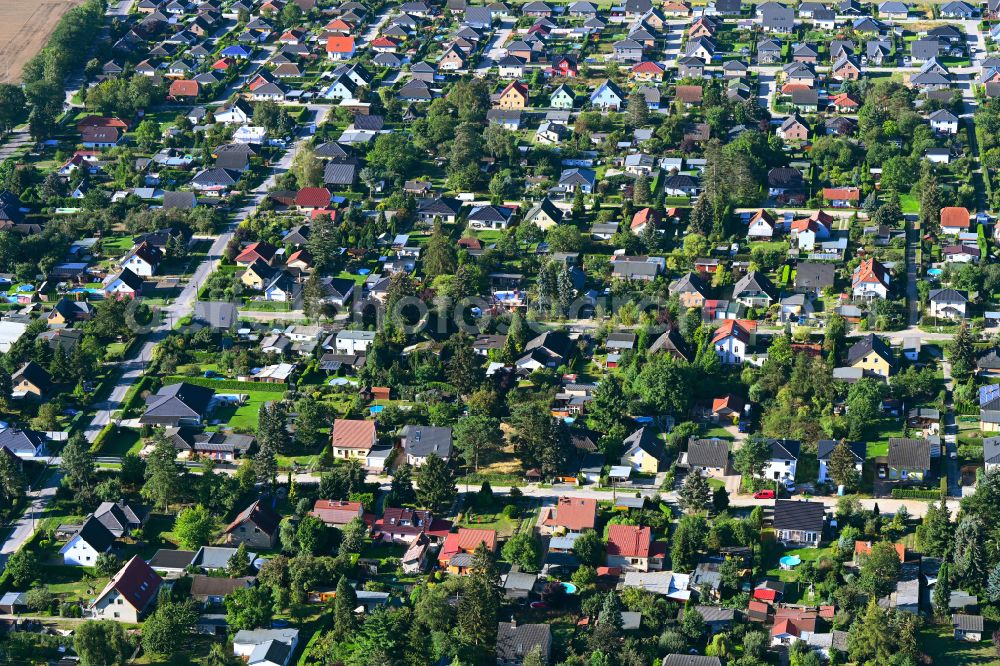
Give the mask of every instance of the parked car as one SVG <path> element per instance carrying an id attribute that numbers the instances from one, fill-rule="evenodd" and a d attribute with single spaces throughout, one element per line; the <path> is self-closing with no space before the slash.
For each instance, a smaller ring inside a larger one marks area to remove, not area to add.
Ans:
<path id="1" fill-rule="evenodd" d="M 775 491 L 771 490 L 759 490 L 753 494 L 754 499 L 775 499 Z"/>

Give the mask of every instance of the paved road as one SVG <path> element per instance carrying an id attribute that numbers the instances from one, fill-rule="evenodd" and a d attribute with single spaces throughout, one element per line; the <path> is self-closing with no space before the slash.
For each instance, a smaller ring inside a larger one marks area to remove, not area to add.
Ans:
<path id="1" fill-rule="evenodd" d="M 114 17 L 122 17 L 127 16 L 134 0 L 121 0 L 118 2 L 110 2 L 107 10 L 106 15 Z"/>
<path id="2" fill-rule="evenodd" d="M 61 473 L 54 470 L 48 472 L 42 487 L 32 491 L 28 494 L 30 502 L 24 514 L 11 525 L 12 530 L 7 536 L 0 547 L 0 570 L 1 572 L 11 554 L 19 550 L 34 533 L 40 522 L 40 518 L 54 497 L 61 480 Z"/>

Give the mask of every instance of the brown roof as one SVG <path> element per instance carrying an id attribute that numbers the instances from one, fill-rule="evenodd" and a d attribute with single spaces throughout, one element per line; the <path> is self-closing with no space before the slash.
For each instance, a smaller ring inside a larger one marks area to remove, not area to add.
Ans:
<path id="1" fill-rule="evenodd" d="M 560 497 L 556 506 L 550 510 L 547 517 L 542 521 L 545 526 L 564 527 L 569 530 L 578 531 L 585 529 L 593 529 L 595 525 L 597 503 L 595 499 Z"/>
<path id="2" fill-rule="evenodd" d="M 190 593 L 192 597 L 198 600 L 208 597 L 225 596 L 237 589 L 250 586 L 248 584 L 254 579 L 251 577 L 245 577 L 233 578 L 202 575 L 195 575 L 191 577 L 191 586 Z"/>
<path id="3" fill-rule="evenodd" d="M 147 563 L 137 556 L 133 556 L 111 579 L 103 590 L 96 598 L 98 600 L 104 597 L 113 590 L 117 591 L 126 602 L 138 611 L 142 611 L 155 596 L 162 582 L 161 578 Z"/>
<path id="4" fill-rule="evenodd" d="M 346 419 L 336 419 L 334 423 L 332 440 L 332 444 L 334 448 L 370 449 L 375 438 L 376 429 L 374 421 Z"/>
<path id="5" fill-rule="evenodd" d="M 675 95 L 678 100 L 687 103 L 694 103 L 702 101 L 702 86 L 698 85 L 676 85 Z"/>
<path id="6" fill-rule="evenodd" d="M 240 525 L 246 522 L 251 522 L 263 532 L 269 535 L 273 535 L 277 532 L 281 518 L 268 506 L 257 500 L 241 512 L 226 528 L 225 532 L 230 532 Z"/>

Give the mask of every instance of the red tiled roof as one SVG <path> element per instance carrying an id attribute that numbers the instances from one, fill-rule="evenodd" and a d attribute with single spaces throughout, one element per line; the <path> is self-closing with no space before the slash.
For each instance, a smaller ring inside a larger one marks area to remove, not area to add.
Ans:
<path id="1" fill-rule="evenodd" d="M 270 262 L 273 257 L 276 249 L 266 243 L 260 242 L 254 242 L 247 246 L 235 259 L 236 263 L 241 264 L 250 264 L 259 259 L 265 262 Z"/>
<path id="2" fill-rule="evenodd" d="M 724 396 L 714 399 L 712 408 L 713 414 L 727 408 L 733 411 L 741 411 L 743 408 L 743 401 L 738 397 L 732 394 L 728 394 Z"/>
<path id="3" fill-rule="evenodd" d="M 375 421 L 344 419 L 336 419 L 333 428 L 332 444 L 334 448 L 370 449 L 375 438 Z"/>
<path id="4" fill-rule="evenodd" d="M 741 323 L 736 320 L 726 320 L 715 332 L 713 336 L 713 344 L 733 335 L 744 342 L 749 342 L 749 332 Z"/>
<path id="5" fill-rule="evenodd" d="M 634 73 L 642 73 L 659 74 L 663 73 L 664 68 L 655 62 L 651 61 L 644 61 L 633 65 L 631 71 Z"/>
<path id="6" fill-rule="evenodd" d="M 198 81 L 179 79 L 172 82 L 168 91 L 168 95 L 175 98 L 180 97 L 196 97 L 199 93 L 200 87 Z"/>
<path id="7" fill-rule="evenodd" d="M 370 45 L 373 47 L 394 47 L 398 46 L 398 42 L 390 38 L 386 37 L 379 37 L 372 41 Z"/>
<path id="8" fill-rule="evenodd" d="M 844 187 L 842 188 L 823 188 L 823 198 L 826 200 L 835 200 L 858 201 L 860 198 L 860 190 L 856 187 Z"/>
<path id="9" fill-rule="evenodd" d="M 652 542 L 652 535 L 651 528 L 629 525 L 622 525 L 617 524 L 609 526 L 607 544 L 607 554 L 625 557 L 632 557 L 649 558 Z"/>
<path id="10" fill-rule="evenodd" d="M 702 99 L 702 92 L 703 90 L 701 85 L 678 85 L 675 89 L 675 98 L 686 103 L 691 103 L 700 102 Z"/>
<path id="11" fill-rule="evenodd" d="M 885 286 L 889 286 L 886 279 L 886 269 L 877 260 L 873 259 L 862 260 L 852 275 L 852 287 L 862 283 L 868 283 L 877 282 Z"/>
<path id="12" fill-rule="evenodd" d="M 449 533 L 446 537 L 439 556 L 439 561 L 446 562 L 453 556 L 461 552 L 470 553 L 474 552 L 480 543 L 485 543 L 489 551 L 496 551 L 497 533 L 493 530 L 460 528 L 457 533 Z"/>
<path id="13" fill-rule="evenodd" d="M 81 132 L 84 127 L 115 127 L 122 130 L 127 130 L 129 124 L 119 118 L 90 115 L 79 120 L 76 125 L 77 130 Z"/>
<path id="14" fill-rule="evenodd" d="M 512 90 L 517 92 L 527 100 L 528 94 L 528 87 L 524 84 L 517 81 L 513 81 L 508 84 L 500 94 L 500 97 L 502 97 Z"/>
<path id="15" fill-rule="evenodd" d="M 873 541 L 857 540 L 856 539 L 854 551 L 856 555 L 870 555 L 873 544 Z M 905 552 L 906 548 L 904 544 L 899 543 L 895 543 L 894 546 L 896 552 L 901 562 L 905 561 Z"/>
<path id="16" fill-rule="evenodd" d="M 941 210 L 940 219 L 942 228 L 953 228 L 968 229 L 970 226 L 970 213 L 965 207 L 943 207 Z"/>
<path id="17" fill-rule="evenodd" d="M 144 561 L 137 556 L 133 556 L 111 579 L 96 599 L 102 599 L 112 590 L 116 590 L 126 602 L 138 611 L 142 611 L 156 595 L 162 581 L 158 574 Z"/>
<path id="18" fill-rule="evenodd" d="M 631 229 L 636 229 L 650 222 L 655 225 L 660 220 L 660 214 L 657 210 L 647 207 L 636 212 L 633 216 L 631 223 Z"/>
<path id="19" fill-rule="evenodd" d="M 331 194 L 325 187 L 307 187 L 299 190 L 294 201 L 298 207 L 312 208 L 324 208 L 330 204 L 331 198 Z"/>
<path id="20" fill-rule="evenodd" d="M 856 107 L 861 104 L 848 93 L 840 93 L 831 98 L 830 99 L 830 104 L 837 107 Z"/>
<path id="21" fill-rule="evenodd" d="M 332 35 L 327 38 L 326 49 L 328 53 L 353 53 L 355 44 L 353 37 L 347 36 Z"/>
<path id="22" fill-rule="evenodd" d="M 569 530 L 576 531 L 594 528 L 597 508 L 597 503 L 595 499 L 560 497 L 557 504 L 543 521 L 544 526 L 564 527 Z"/>

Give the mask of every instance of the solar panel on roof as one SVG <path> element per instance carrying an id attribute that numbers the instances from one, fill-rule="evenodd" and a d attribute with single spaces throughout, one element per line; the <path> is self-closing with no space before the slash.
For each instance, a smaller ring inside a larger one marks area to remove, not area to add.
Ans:
<path id="1" fill-rule="evenodd" d="M 985 404 L 1000 397 L 1000 385 L 996 384 L 980 387 L 979 391 L 980 405 Z"/>

